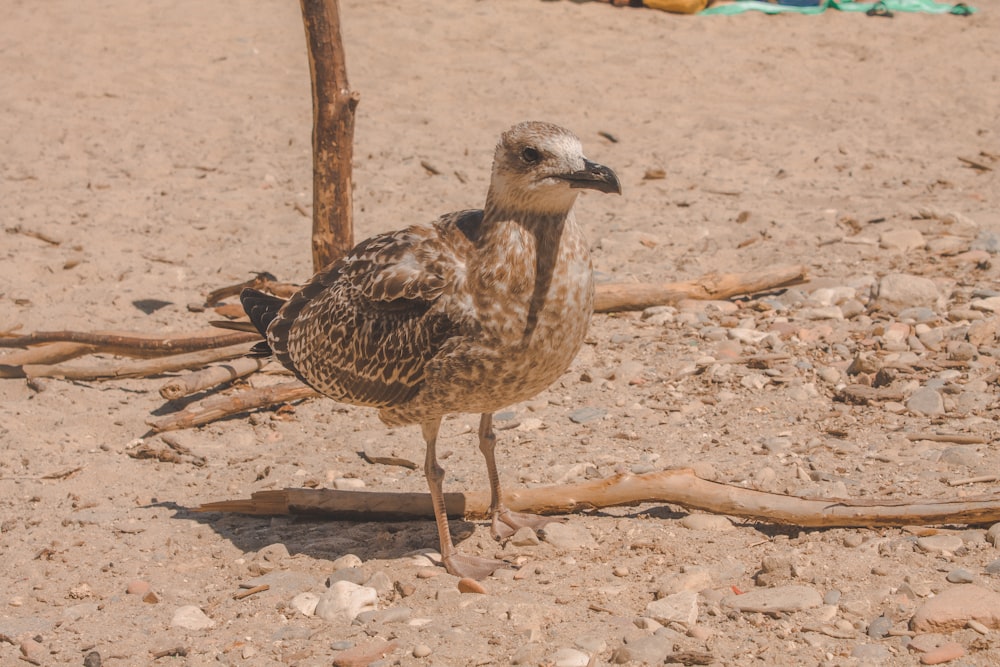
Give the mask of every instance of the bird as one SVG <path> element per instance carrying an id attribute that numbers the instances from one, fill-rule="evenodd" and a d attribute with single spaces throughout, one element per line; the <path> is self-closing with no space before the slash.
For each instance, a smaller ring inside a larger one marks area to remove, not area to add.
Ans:
<path id="1" fill-rule="evenodd" d="M 502 133 L 495 150 L 490 182 L 483 207 L 446 214 L 430 225 L 413 225 L 366 239 L 317 274 L 286 300 L 247 287 L 240 296 L 244 311 L 265 340 L 252 349 L 253 356 L 272 356 L 316 392 L 343 403 L 377 408 L 380 419 L 388 426 L 419 425 L 426 445 L 424 471 L 431 496 L 443 566 L 454 576 L 483 579 L 505 564 L 500 561 L 463 553 L 451 541 L 442 486 L 445 473 L 436 455 L 439 429 L 446 414 L 479 414 L 478 441 L 486 464 L 491 493 L 491 533 L 498 541 L 508 538 L 520 527 L 540 528 L 553 519 L 510 511 L 505 505 L 496 462 L 493 413 L 541 393 L 566 371 L 583 343 L 593 311 L 594 281 L 589 245 L 572 212 L 578 194 L 584 190 L 621 194 L 621 184 L 614 170 L 585 158 L 580 140 L 571 132 L 548 122 L 530 121 L 518 123 Z"/>

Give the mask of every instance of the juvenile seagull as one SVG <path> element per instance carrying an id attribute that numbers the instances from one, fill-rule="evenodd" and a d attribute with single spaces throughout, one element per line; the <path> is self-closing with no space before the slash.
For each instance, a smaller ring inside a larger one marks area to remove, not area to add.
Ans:
<path id="1" fill-rule="evenodd" d="M 426 444 L 425 473 L 431 493 L 443 564 L 452 575 L 482 579 L 502 564 L 498 561 L 464 554 L 455 549 L 450 536 L 442 487 L 444 472 L 436 457 L 436 442 L 442 418 L 449 413 L 480 413 L 479 447 L 485 457 L 491 490 L 491 532 L 496 539 L 508 538 L 518 527 L 545 525 L 543 517 L 512 512 L 504 505 L 494 453 L 493 412 L 539 394 L 564 373 L 582 345 L 593 309 L 593 279 L 589 248 L 571 210 L 581 188 L 621 194 L 620 183 L 613 170 L 585 159 L 579 139 L 564 128 L 544 122 L 522 122 L 505 132 L 498 143 L 484 209 L 448 213 L 430 226 L 415 226 L 372 237 L 314 277 L 287 301 L 248 288 L 240 294 L 244 309 L 266 340 L 253 349 L 259 356 L 272 354 L 308 386 L 337 401 L 378 408 L 381 420 L 389 426 L 420 424 Z"/>

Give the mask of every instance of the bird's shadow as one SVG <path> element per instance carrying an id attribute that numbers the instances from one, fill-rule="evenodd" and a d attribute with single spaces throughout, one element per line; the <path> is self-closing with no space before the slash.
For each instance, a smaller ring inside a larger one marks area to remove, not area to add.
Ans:
<path id="1" fill-rule="evenodd" d="M 438 540 L 435 522 L 431 519 L 402 521 L 345 521 L 306 516 L 259 516 L 227 512 L 204 512 L 167 501 L 150 503 L 147 508 L 159 507 L 171 510 L 173 519 L 198 523 L 207 526 L 244 553 L 252 553 L 274 543 L 282 543 L 291 555 L 301 554 L 321 560 L 333 560 L 347 554 L 353 554 L 365 561 L 372 559 L 395 559 L 420 550 L 438 550 Z M 451 534 L 456 546 L 473 535 L 477 527 L 477 523 L 456 519 L 449 519 Z"/>

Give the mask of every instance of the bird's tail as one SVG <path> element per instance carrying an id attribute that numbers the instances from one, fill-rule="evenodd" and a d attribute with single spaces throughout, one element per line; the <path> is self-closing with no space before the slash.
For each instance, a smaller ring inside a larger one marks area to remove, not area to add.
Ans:
<path id="1" fill-rule="evenodd" d="M 253 325 L 266 339 L 268 327 L 274 319 L 286 300 L 247 287 L 240 293 L 240 299 L 245 312 L 249 317 Z M 264 357 L 272 355 L 272 351 L 266 340 L 252 347 L 249 357 Z"/>

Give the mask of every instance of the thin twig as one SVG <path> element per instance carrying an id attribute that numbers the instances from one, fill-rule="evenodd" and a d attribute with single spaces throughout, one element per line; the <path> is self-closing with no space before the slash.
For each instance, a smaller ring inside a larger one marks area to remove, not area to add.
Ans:
<path id="1" fill-rule="evenodd" d="M 113 361 L 83 365 L 54 364 L 50 365 L 26 365 L 22 367 L 26 377 L 56 377 L 73 380 L 97 380 L 132 377 L 148 377 L 177 371 L 203 367 L 211 363 L 245 356 L 248 350 L 245 342 L 239 344 L 164 357 L 134 361 Z"/>
<path id="2" fill-rule="evenodd" d="M 224 396 L 214 396 L 188 406 L 185 410 L 157 419 L 147 420 L 147 424 L 152 427 L 154 432 L 159 432 L 200 426 L 226 417 L 259 408 L 311 397 L 318 395 L 313 389 L 296 381 L 287 383 L 276 384 L 266 387 Z"/>
<path id="3" fill-rule="evenodd" d="M 186 335 L 182 337 L 145 336 L 140 334 L 126 335 L 98 332 L 62 331 L 46 331 L 11 337 L 0 337 L 0 348 L 20 348 L 47 343 L 69 342 L 94 346 L 96 352 L 139 358 L 148 358 L 204 350 L 260 340 L 260 334 L 243 332 L 219 334 L 216 329 L 210 329 L 203 334 Z"/>

